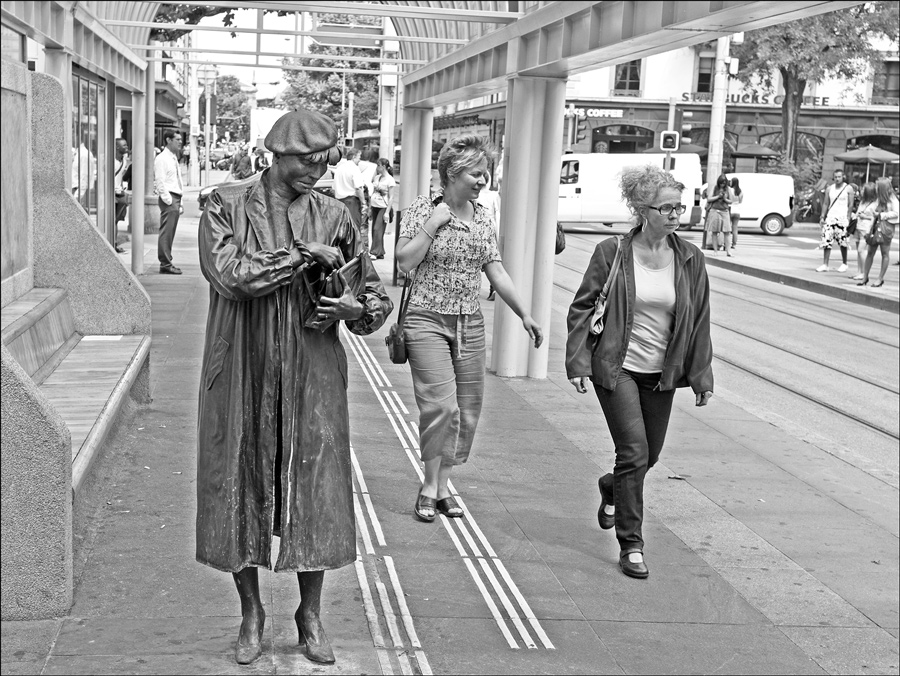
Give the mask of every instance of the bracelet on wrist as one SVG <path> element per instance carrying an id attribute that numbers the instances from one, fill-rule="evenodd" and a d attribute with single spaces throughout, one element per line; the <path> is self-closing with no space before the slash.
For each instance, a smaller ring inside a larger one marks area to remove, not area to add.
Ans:
<path id="1" fill-rule="evenodd" d="M 430 233 L 427 230 L 427 229 L 423 226 L 421 231 L 433 241 L 435 237 Z"/>

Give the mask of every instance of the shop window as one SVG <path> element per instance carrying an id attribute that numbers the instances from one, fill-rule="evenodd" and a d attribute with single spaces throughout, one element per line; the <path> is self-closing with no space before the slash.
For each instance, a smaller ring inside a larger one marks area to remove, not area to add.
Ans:
<path id="1" fill-rule="evenodd" d="M 722 165 L 724 173 L 734 171 L 734 167 L 735 159 L 731 156 L 738 146 L 739 138 L 738 134 L 726 130 L 724 133 L 723 144 L 723 156 Z M 691 145 L 695 145 L 707 148 L 709 147 L 710 128 L 695 128 L 691 129 Z M 701 156 L 701 164 L 705 170 L 707 160 L 707 156 Z"/>
<path id="2" fill-rule="evenodd" d="M 620 125 L 599 126 L 592 130 L 591 152 L 598 153 L 639 153 L 652 147 L 654 142 L 654 134 L 652 130 L 634 125 Z"/>
<path id="3" fill-rule="evenodd" d="M 566 185 L 578 183 L 580 166 L 579 161 L 574 160 L 563 162 L 560 178 L 560 185 Z"/>
<path id="4" fill-rule="evenodd" d="M 21 63 L 26 62 L 25 36 L 13 30 L 4 24 L 2 27 L 2 58 L 12 60 Z"/>
<path id="5" fill-rule="evenodd" d="M 641 96 L 640 86 L 641 64 L 641 60 L 635 60 L 627 63 L 620 64 L 615 67 L 615 77 L 614 88 L 612 94 L 615 96 Z"/>
<path id="6" fill-rule="evenodd" d="M 715 57 L 704 57 L 700 56 L 698 62 L 698 75 L 696 92 L 701 93 L 713 93 L 715 66 Z"/>
<path id="7" fill-rule="evenodd" d="M 106 139 L 107 125 L 105 117 L 106 109 L 106 87 L 101 83 L 76 72 L 72 79 L 73 94 L 72 121 L 72 163 L 71 170 L 72 194 L 98 228 L 105 232 L 106 224 Z"/>
<path id="8" fill-rule="evenodd" d="M 821 169 L 825 145 L 824 137 L 804 132 L 798 132 L 797 136 L 796 157 L 796 162 L 798 166 L 808 160 L 813 160 L 817 167 Z M 782 135 L 780 131 L 759 136 L 759 143 L 778 152 L 782 152 Z M 757 165 L 768 163 L 770 160 L 757 160 Z"/>
<path id="9" fill-rule="evenodd" d="M 872 105 L 898 105 L 900 102 L 900 61 L 894 60 L 889 61 L 882 61 L 876 68 L 873 84 Z"/>
<path id="10" fill-rule="evenodd" d="M 851 163 L 845 162 L 843 166 L 845 175 L 848 181 L 861 186 L 866 180 L 866 176 L 870 182 L 881 176 L 889 177 L 896 192 L 900 186 L 900 165 L 893 163 L 884 164 L 859 162 Z M 900 137 L 888 135 L 866 135 L 847 140 L 846 150 L 853 150 L 871 145 L 896 154 L 900 154 Z"/>

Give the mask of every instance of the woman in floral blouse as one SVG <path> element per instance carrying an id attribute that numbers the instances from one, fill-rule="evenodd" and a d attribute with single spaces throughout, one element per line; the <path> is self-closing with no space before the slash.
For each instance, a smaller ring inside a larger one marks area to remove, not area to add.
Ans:
<path id="1" fill-rule="evenodd" d="M 405 327 L 406 344 L 420 416 L 419 424 L 421 453 L 426 475 L 415 504 L 415 516 L 424 521 L 432 522 L 438 512 L 456 519 L 464 514 L 447 487 L 452 467 L 467 460 L 481 411 L 484 387 L 485 351 L 484 321 L 479 302 L 482 269 L 501 298 L 518 315 L 537 349 L 543 340 L 542 329 L 527 312 L 501 262 L 495 231 L 487 210 L 476 201 L 485 183 L 492 150 L 484 139 L 470 135 L 451 139 L 440 152 L 438 167 L 443 193 L 437 197 L 419 196 L 404 213 L 396 254 L 400 269 L 406 273 L 419 266 L 413 282 Z"/>

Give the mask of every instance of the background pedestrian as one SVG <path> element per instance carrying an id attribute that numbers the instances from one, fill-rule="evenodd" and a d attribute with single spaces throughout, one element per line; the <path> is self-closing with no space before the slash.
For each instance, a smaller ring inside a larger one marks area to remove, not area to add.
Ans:
<path id="1" fill-rule="evenodd" d="M 731 245 L 732 253 L 737 244 L 738 230 L 741 214 L 741 204 L 744 197 L 744 193 L 737 177 L 733 177 L 730 181 L 731 197 L 730 213 L 731 221 Z M 726 240 L 726 247 L 728 243 Z"/>
<path id="2" fill-rule="evenodd" d="M 724 233 L 723 245 L 727 255 L 731 256 L 729 244 L 731 228 L 731 222 L 729 208 L 731 203 L 731 199 L 727 176 L 723 174 L 718 177 L 712 193 L 708 198 L 707 209 L 706 230 L 710 236 L 714 252 L 718 255 L 720 236 Z"/>
<path id="3" fill-rule="evenodd" d="M 829 186 L 825 192 L 824 205 L 820 222 L 821 228 L 821 240 L 819 248 L 823 249 L 823 264 L 816 269 L 817 272 L 824 272 L 829 270 L 829 265 L 832 248 L 836 245 L 840 248 L 842 263 L 836 271 L 843 273 L 847 270 L 848 242 L 847 228 L 852 214 L 855 198 L 852 186 L 844 182 L 844 172 L 838 169 L 833 172 L 833 184 Z"/>
<path id="4" fill-rule="evenodd" d="M 681 202 L 684 185 L 660 168 L 650 165 L 623 170 L 620 185 L 623 198 L 639 224 L 621 239 L 621 269 L 610 285 L 605 327 L 597 338 L 590 331 L 596 301 L 606 282 L 619 245 L 616 238 L 607 238 L 597 246 L 569 310 L 566 355 L 566 375 L 579 393 L 586 393 L 586 380 L 591 379 L 615 445 L 615 469 L 598 480 L 601 497 L 598 519 L 601 529 L 615 528 L 620 548 L 619 566 L 629 577 L 646 578 L 649 574 L 643 555 L 643 489 L 646 472 L 657 462 L 666 436 L 675 388 L 690 386 L 696 395 L 696 406 L 705 406 L 712 395 L 713 383 L 708 280 L 703 256 L 697 247 L 680 239 L 676 233 L 685 206 Z"/>
<path id="5" fill-rule="evenodd" d="M 877 198 L 876 215 L 872 228 L 876 235 L 874 239 L 869 241 L 863 279 L 858 285 L 866 285 L 869 280 L 869 275 L 876 251 L 880 249 L 881 253 L 881 268 L 877 281 L 870 286 L 875 287 L 881 287 L 884 282 L 884 277 L 890 264 L 890 244 L 900 216 L 900 208 L 897 196 L 894 192 L 889 177 L 879 177 L 874 184 Z"/>
<path id="6" fill-rule="evenodd" d="M 350 212 L 351 220 L 360 237 L 364 250 L 368 250 L 368 233 L 367 220 L 363 211 L 365 203 L 364 180 L 358 166 L 360 159 L 360 151 L 355 148 L 351 148 L 346 151 L 346 157 L 333 169 L 335 198 L 343 202 Z"/>
<path id="7" fill-rule="evenodd" d="M 179 158 L 182 153 L 183 142 L 181 133 L 173 130 L 166 130 L 163 136 L 165 147 L 155 158 L 154 165 L 155 186 L 158 197 L 160 212 L 160 229 L 158 239 L 158 257 L 161 274 L 179 275 L 183 272 L 172 263 L 172 247 L 180 215 L 184 211 L 181 203 L 183 191 Z"/>
<path id="8" fill-rule="evenodd" d="M 857 228 L 854 235 L 856 241 L 858 273 L 851 278 L 862 281 L 865 277 L 865 266 L 868 248 L 865 237 L 870 232 L 876 216 L 877 196 L 874 182 L 866 182 L 862 188 L 859 206 L 855 213 L 857 221 Z"/>
<path id="9" fill-rule="evenodd" d="M 467 461 L 481 412 L 484 389 L 485 349 L 484 321 L 478 300 L 483 270 L 501 297 L 522 320 L 522 324 L 537 348 L 543 340 L 542 329 L 527 312 L 501 262 L 494 226 L 486 209 L 476 201 L 486 182 L 488 165 L 494 151 L 481 136 L 468 135 L 452 139 L 441 150 L 437 164 L 443 191 L 436 198 L 420 194 L 404 213 L 396 254 L 400 270 L 407 273 L 416 268 L 405 325 L 406 346 L 419 413 L 420 447 L 426 475 L 415 502 L 415 515 L 422 521 L 432 522 L 438 512 L 450 517 L 462 517 L 463 511 L 449 491 L 448 483 L 452 467 Z"/>
<path id="10" fill-rule="evenodd" d="M 393 194 L 396 184 L 392 174 L 393 171 L 389 160 L 381 157 L 376 164 L 376 174 L 373 180 L 371 198 L 370 218 L 372 225 L 372 239 L 370 250 L 372 257 L 378 259 L 383 259 L 385 254 L 384 243 L 384 236 L 386 224 L 393 200 Z"/>

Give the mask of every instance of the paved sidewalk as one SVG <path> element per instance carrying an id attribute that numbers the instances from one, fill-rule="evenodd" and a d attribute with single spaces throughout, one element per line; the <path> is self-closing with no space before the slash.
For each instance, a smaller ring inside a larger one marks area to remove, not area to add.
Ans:
<path id="1" fill-rule="evenodd" d="M 550 329 L 550 374 L 546 380 L 487 378 L 485 409 L 471 461 L 454 471 L 453 483 L 466 504 L 467 519 L 420 524 L 410 516 L 418 484 L 414 424 L 417 418 L 408 367 L 389 364 L 383 342 L 387 327 L 364 339 L 343 334 L 350 364 L 351 439 L 354 449 L 360 559 L 356 566 L 327 574 L 322 618 L 339 658 L 333 668 L 312 665 L 297 649 L 292 616 L 297 600 L 295 576 L 260 573 L 268 615 L 263 658 L 248 668 L 232 662 L 240 612 L 231 577 L 194 562 L 195 439 L 197 395 L 209 290 L 197 264 L 196 220 L 187 213 L 175 242 L 175 263 L 185 271 L 180 278 L 156 273 L 154 236 L 145 238 L 147 272 L 141 279 L 153 301 L 152 403 L 121 431 L 113 451 L 99 460 L 94 510 L 77 544 L 75 604 L 67 617 L 43 622 L 2 622 L 2 673 L 716 673 L 898 673 L 898 490 L 720 398 L 707 409 L 695 408 L 690 393 L 679 391 L 663 461 L 648 475 L 646 534 L 651 578 L 640 583 L 617 571 L 615 538 L 596 529 L 596 477 L 611 465 L 612 447 L 595 398 L 577 395 L 563 375 L 564 303 L 557 303 Z M 391 273 L 389 256 L 375 265 L 387 283 Z M 494 304 L 483 302 L 489 334 Z M 400 289 L 388 287 L 396 303 Z"/>

